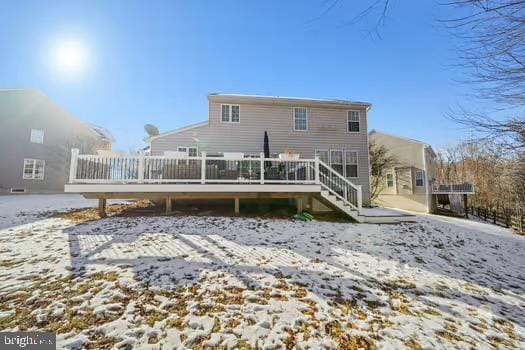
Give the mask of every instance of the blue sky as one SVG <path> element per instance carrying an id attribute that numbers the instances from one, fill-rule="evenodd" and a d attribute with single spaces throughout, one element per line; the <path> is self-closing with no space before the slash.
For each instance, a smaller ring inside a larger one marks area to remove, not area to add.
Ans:
<path id="1" fill-rule="evenodd" d="M 369 1 L 344 1 L 319 18 L 331 1 L 326 0 L 296 1 L 95 1 L 4 1 L 0 13 L 0 88 L 37 88 L 80 119 L 106 127 L 116 136 L 118 149 L 129 150 L 143 146 L 143 124 L 152 123 L 164 131 L 207 119 L 207 94 L 213 92 L 344 99 L 371 102 L 374 106 L 369 115 L 369 127 L 429 142 L 438 149 L 450 144 L 469 134 L 444 117 L 444 113 L 462 101 L 466 88 L 455 82 L 462 72 L 454 67 L 454 44 L 450 35 L 437 24 L 436 19 L 447 15 L 446 10 L 433 1 L 393 1 L 385 25 L 380 29 L 381 39 L 366 32 L 372 26 L 367 22 L 348 23 Z M 68 76 L 53 69 L 50 51 L 54 43 L 64 39 L 80 42 L 86 49 L 90 58 L 82 74 Z"/>

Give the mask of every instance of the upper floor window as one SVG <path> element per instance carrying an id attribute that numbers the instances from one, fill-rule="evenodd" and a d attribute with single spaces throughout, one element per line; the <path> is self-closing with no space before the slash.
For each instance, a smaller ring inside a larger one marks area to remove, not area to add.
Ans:
<path id="1" fill-rule="evenodd" d="M 240 106 L 236 105 L 222 104 L 221 107 L 221 122 L 228 123 L 239 123 L 240 121 Z"/>
<path id="2" fill-rule="evenodd" d="M 351 178 L 357 178 L 358 176 L 358 153 L 355 151 L 345 151 L 345 176 Z"/>
<path id="3" fill-rule="evenodd" d="M 294 110 L 294 116 L 293 120 L 294 124 L 294 130 L 297 131 L 304 131 L 308 130 L 308 124 L 307 109 L 304 107 L 294 107 L 293 112 Z"/>
<path id="4" fill-rule="evenodd" d="M 44 172 L 45 162 L 44 160 L 34 159 L 24 159 L 23 178 L 24 179 L 32 179 L 43 180 L 44 178 Z"/>
<path id="5" fill-rule="evenodd" d="M 352 110 L 347 112 L 347 131 L 350 132 L 359 132 L 360 130 L 360 112 L 358 111 Z"/>
<path id="6" fill-rule="evenodd" d="M 394 182 L 393 178 L 393 174 L 391 173 L 387 173 L 386 176 L 386 180 L 387 188 L 393 188 Z"/>
<path id="7" fill-rule="evenodd" d="M 43 144 L 44 138 L 44 130 L 38 129 L 31 129 L 30 140 L 30 142 L 35 143 Z"/>
<path id="8" fill-rule="evenodd" d="M 421 170 L 416 170 L 416 174 L 415 172 L 416 178 L 416 186 L 420 187 L 423 186 L 424 186 L 424 172 Z"/>

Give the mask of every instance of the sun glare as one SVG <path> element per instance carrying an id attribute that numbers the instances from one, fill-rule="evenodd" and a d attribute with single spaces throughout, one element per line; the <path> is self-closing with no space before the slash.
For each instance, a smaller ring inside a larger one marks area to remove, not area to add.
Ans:
<path id="1" fill-rule="evenodd" d="M 75 41 L 64 41 L 55 45 L 53 49 L 53 63 L 57 71 L 69 75 L 79 75 L 85 71 L 88 61 L 88 53 L 86 47 L 81 42 Z"/>

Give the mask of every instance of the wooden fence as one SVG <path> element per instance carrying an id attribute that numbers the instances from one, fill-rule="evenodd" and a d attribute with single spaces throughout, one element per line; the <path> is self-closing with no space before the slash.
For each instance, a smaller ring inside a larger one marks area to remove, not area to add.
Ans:
<path id="1" fill-rule="evenodd" d="M 516 230 L 521 233 L 525 233 L 525 211 L 522 209 L 513 210 L 511 209 L 496 209 L 484 207 L 476 206 L 469 206 L 469 214 L 476 216 L 482 220 L 496 224 L 502 225 L 508 228 L 512 228 Z"/>

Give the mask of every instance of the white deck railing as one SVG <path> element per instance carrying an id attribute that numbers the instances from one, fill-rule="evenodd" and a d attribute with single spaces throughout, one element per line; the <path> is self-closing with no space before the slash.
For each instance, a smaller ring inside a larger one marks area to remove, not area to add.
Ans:
<path id="1" fill-rule="evenodd" d="M 336 196 L 339 199 L 360 213 L 362 206 L 362 190 L 361 185 L 356 185 L 344 177 L 327 164 L 319 160 L 318 161 L 319 164 L 317 168 L 320 180 L 319 182 L 321 186 L 331 194 Z"/>
<path id="2" fill-rule="evenodd" d="M 453 193 L 462 194 L 474 194 L 475 192 L 474 185 L 469 183 L 465 183 L 461 184 L 433 184 L 432 187 L 432 193 L 435 194 L 455 194 Z"/>
<path id="3" fill-rule="evenodd" d="M 265 158 L 262 152 L 258 158 L 246 157 L 238 159 L 231 159 L 215 156 L 207 156 L 205 152 L 201 152 L 201 156 L 192 157 L 188 156 L 147 156 L 143 154 L 133 155 L 80 155 L 78 149 L 73 149 L 72 154 L 69 180 L 69 184 L 166 184 L 191 183 L 210 184 L 214 183 L 251 184 L 318 184 L 345 203 L 358 210 L 362 208 L 361 187 L 352 183 L 329 166 L 318 159 L 291 159 Z"/>

